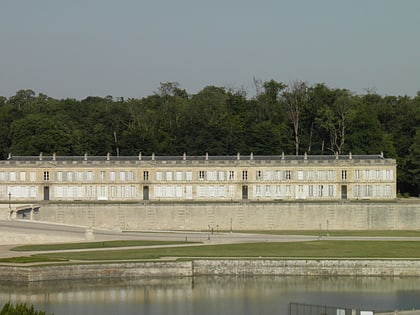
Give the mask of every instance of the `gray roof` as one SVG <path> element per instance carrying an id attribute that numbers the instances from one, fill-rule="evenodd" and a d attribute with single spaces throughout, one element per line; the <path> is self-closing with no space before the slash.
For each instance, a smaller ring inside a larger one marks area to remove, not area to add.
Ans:
<path id="1" fill-rule="evenodd" d="M 109 161 L 128 161 L 132 162 L 137 161 L 180 161 L 184 160 L 191 161 L 203 161 L 207 160 L 212 161 L 232 161 L 239 160 L 244 161 L 248 160 L 263 161 L 278 161 L 282 160 L 291 161 L 302 161 L 306 160 L 311 161 L 348 160 L 350 159 L 357 160 L 385 160 L 383 154 L 377 155 L 305 155 L 254 155 L 252 154 L 248 155 L 214 156 L 210 155 L 198 156 L 190 156 L 186 155 L 174 156 L 160 156 L 156 155 L 148 156 L 141 155 L 135 156 L 114 156 L 110 155 L 104 156 L 91 156 L 87 155 L 81 156 L 74 156 L 42 155 L 36 156 L 15 156 L 11 155 L 6 159 L 9 161 L 24 162 L 47 161 L 65 161 L 69 162 L 96 161 L 100 162 Z"/>

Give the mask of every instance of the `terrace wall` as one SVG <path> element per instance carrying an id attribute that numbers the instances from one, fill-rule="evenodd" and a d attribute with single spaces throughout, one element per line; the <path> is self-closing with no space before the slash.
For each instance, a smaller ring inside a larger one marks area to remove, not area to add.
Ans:
<path id="1" fill-rule="evenodd" d="M 384 202 L 279 202 L 257 203 L 134 203 L 127 204 L 75 203 L 70 204 L 50 203 L 42 204 L 39 212 L 33 215 L 34 220 L 48 221 L 58 223 L 81 225 L 82 226 L 120 230 L 208 230 L 209 227 L 220 230 L 344 230 L 420 230 L 420 200 L 416 198 L 411 200 Z"/>

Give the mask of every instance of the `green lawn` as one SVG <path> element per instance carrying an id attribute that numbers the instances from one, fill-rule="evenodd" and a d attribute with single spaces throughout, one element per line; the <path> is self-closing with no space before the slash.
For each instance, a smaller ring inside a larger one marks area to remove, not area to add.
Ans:
<path id="1" fill-rule="evenodd" d="M 188 244 L 194 242 L 174 241 L 158 241 L 136 240 L 121 240 L 117 241 L 91 242 L 74 243 L 52 244 L 33 245 L 29 245 L 19 246 L 12 249 L 12 251 L 54 251 L 61 250 L 84 249 L 109 248 L 121 247 L 144 246 L 166 245 L 183 244 Z"/>
<path id="2" fill-rule="evenodd" d="M 362 236 L 373 237 L 377 236 L 386 237 L 420 237 L 420 230 L 410 231 L 412 230 L 331 230 L 333 231 L 328 231 L 329 236 Z M 243 231 L 236 231 L 234 232 L 247 233 L 265 234 L 274 235 L 297 235 L 320 236 L 318 235 L 327 236 L 327 231 L 324 229 L 320 230 L 279 230 L 265 231 L 261 230 Z"/>
<path id="3" fill-rule="evenodd" d="M 317 259 L 340 258 L 354 259 L 359 258 L 379 259 L 382 258 L 409 258 L 420 259 L 420 242 L 408 241 L 335 241 L 322 240 L 322 241 L 303 242 L 295 243 L 274 242 L 242 244 L 218 245 L 195 246 L 191 247 L 162 248 L 114 250 L 82 252 L 41 254 L 33 255 L 32 258 L 39 258 L 63 260 L 126 260 L 149 259 L 157 259 L 167 257 L 190 258 L 198 258 L 202 257 L 207 258 L 256 258 L 263 257 L 283 259 L 286 258 L 313 258 Z"/>

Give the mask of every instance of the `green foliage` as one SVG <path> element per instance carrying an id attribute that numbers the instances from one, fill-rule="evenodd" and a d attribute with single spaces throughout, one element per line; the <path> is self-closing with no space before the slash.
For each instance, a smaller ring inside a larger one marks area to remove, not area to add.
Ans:
<path id="1" fill-rule="evenodd" d="M 273 80 L 266 81 L 254 80 L 257 92 L 255 97 L 249 99 L 244 91 L 209 85 L 191 96 L 176 82 L 161 83 L 156 93 L 141 99 L 115 99 L 111 96 L 100 97 L 90 96 L 82 100 L 69 99 L 57 100 L 30 90 L 21 90 L 11 97 L 0 97 L 0 158 L 6 158 L 9 152 L 15 155 L 37 155 L 41 152 L 47 155 L 55 153 L 59 155 L 107 155 L 136 155 L 140 152 L 145 155 L 183 155 L 203 155 L 207 152 L 212 155 L 233 155 L 239 152 L 269 155 L 274 154 L 330 154 L 334 153 L 377 154 L 384 152 L 385 156 L 396 158 L 398 166 L 398 189 L 401 194 L 407 193 L 416 196 L 420 194 L 419 136 L 420 116 L 420 97 L 381 96 L 374 93 L 355 95 L 344 89 L 331 89 L 324 84 L 309 85 L 304 82 L 298 81 L 287 84 Z"/>
<path id="2" fill-rule="evenodd" d="M 10 302 L 9 302 L 5 304 L 0 312 L 0 315 L 45 315 L 46 313 L 47 312 L 39 311 L 35 310 L 34 306 L 33 305 L 29 306 L 25 303 L 19 303 L 15 305 L 14 305 Z"/>

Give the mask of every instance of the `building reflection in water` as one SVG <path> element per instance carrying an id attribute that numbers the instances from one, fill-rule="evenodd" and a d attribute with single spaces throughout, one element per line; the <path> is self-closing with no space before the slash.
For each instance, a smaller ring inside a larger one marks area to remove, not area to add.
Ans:
<path id="1" fill-rule="evenodd" d="M 216 314 L 223 310 L 227 314 L 264 313 L 278 312 L 280 308 L 286 309 L 289 302 L 335 305 L 347 307 L 390 310 L 408 308 L 420 308 L 420 278 L 365 278 L 343 277 L 334 278 L 304 277 L 267 277 L 197 277 L 124 280 L 78 281 L 60 281 L 25 283 L 0 283 L 0 301 L 24 302 L 42 306 L 51 306 L 50 311 L 60 315 L 53 306 L 59 306 L 61 310 L 67 306 L 73 308 L 79 305 L 99 305 L 103 307 L 107 305 L 123 305 L 127 309 L 123 314 L 135 314 L 134 310 L 143 314 Z M 108 314 L 117 311 L 110 308 Z"/>

